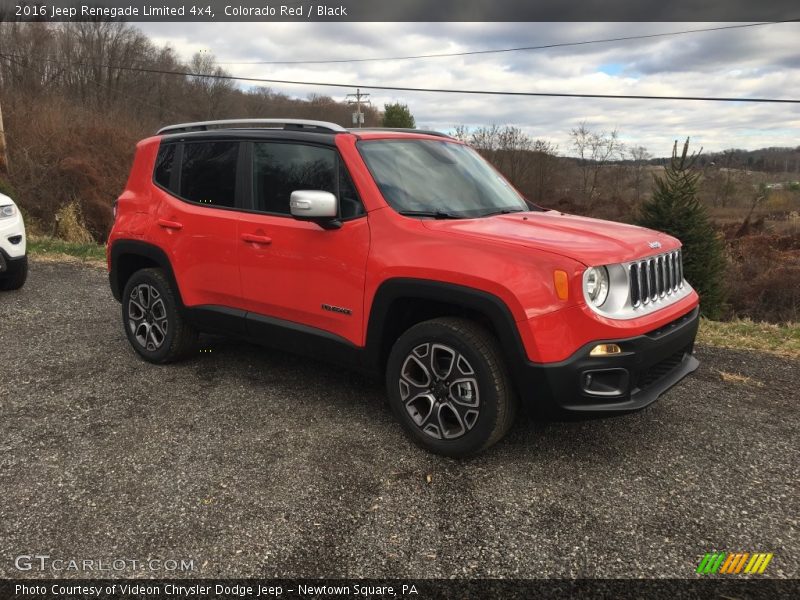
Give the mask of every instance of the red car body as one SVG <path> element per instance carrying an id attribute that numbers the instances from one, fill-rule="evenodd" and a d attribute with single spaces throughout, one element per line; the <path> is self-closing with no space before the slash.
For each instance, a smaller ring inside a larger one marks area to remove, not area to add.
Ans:
<path id="1" fill-rule="evenodd" d="M 680 249 L 680 241 L 667 235 L 629 225 L 547 211 L 523 212 L 471 219 L 423 219 L 400 215 L 388 204 L 359 150 L 359 145 L 377 139 L 443 139 L 422 133 L 351 131 L 330 136 L 364 204 L 365 217 L 346 221 L 337 229 L 325 230 L 316 223 L 246 210 L 230 210 L 185 201 L 153 183 L 154 164 L 164 135 L 141 140 L 127 185 L 116 205 L 116 219 L 108 241 L 108 263 L 113 291 L 118 298 L 136 258 L 157 263 L 170 271 L 184 308 L 223 307 L 240 315 L 258 315 L 290 327 L 294 324 L 320 334 L 320 346 L 342 347 L 333 359 L 354 357 L 353 366 L 380 370 L 387 344 L 415 317 L 393 315 L 392 308 L 401 298 L 411 308 L 451 303 L 486 317 L 493 324 L 506 352 L 519 394 L 533 402 L 553 404 L 569 410 L 624 410 L 644 406 L 698 365 L 691 353 L 697 327 L 698 297 L 694 290 L 655 311 L 622 320 L 599 314 L 586 303 L 582 279 L 587 267 L 634 261 L 654 254 Z M 626 392 L 614 398 L 587 398 L 579 383 L 585 372 L 590 346 L 616 340 L 622 347 L 622 356 L 598 358 L 591 368 L 628 369 Z M 254 337 L 248 326 L 198 319 L 203 328 Z M 646 390 L 632 383 L 643 371 L 660 366 L 667 371 Z M 568 294 L 559 296 L 554 277 L 556 270 L 567 273 Z M 294 350 L 313 352 L 317 344 L 307 339 L 290 346 Z M 412 282 L 406 290 L 383 297 L 386 288 Z M 322 304 L 347 310 L 320 310 Z M 667 362 L 680 353 L 678 364 Z"/>

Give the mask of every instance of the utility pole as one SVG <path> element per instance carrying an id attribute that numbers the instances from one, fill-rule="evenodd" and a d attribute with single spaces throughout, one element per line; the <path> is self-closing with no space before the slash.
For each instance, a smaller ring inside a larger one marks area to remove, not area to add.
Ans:
<path id="1" fill-rule="evenodd" d="M 2 107 L 0 102 L 0 176 L 7 176 L 9 173 L 8 158 L 2 114 Z"/>
<path id="2" fill-rule="evenodd" d="M 369 99 L 370 93 L 361 93 L 357 87 L 357 92 L 354 94 L 347 94 L 347 103 L 350 105 L 356 105 L 356 111 L 353 115 L 353 124 L 354 122 L 360 129 L 364 123 L 364 116 L 361 110 L 361 104 L 372 105 Z"/>

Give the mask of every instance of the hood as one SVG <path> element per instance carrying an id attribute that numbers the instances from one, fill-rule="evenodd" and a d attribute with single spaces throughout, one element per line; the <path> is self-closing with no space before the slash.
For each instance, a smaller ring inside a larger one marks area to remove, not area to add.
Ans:
<path id="1" fill-rule="evenodd" d="M 440 220 L 424 220 L 424 226 L 430 229 L 482 239 L 513 243 L 558 254 L 577 260 L 588 266 L 619 263 L 672 250 L 680 246 L 680 242 L 669 235 L 633 225 L 565 214 L 554 211 L 540 212 L 523 212 L 476 219 Z M 657 242 L 661 246 L 654 248 Z"/>

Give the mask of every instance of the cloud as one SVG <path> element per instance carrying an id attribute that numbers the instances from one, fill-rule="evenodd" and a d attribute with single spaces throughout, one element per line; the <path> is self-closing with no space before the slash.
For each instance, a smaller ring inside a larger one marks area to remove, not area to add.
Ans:
<path id="1" fill-rule="evenodd" d="M 796 40 L 800 38 L 800 22 L 758 27 L 530 51 L 417 60 L 315 65 L 224 65 L 230 73 L 248 77 L 355 84 L 541 92 L 800 98 L 800 60 Z M 558 143 L 562 153 L 570 154 L 569 131 L 582 121 L 597 129 L 617 129 L 629 145 L 643 145 L 656 155 L 668 155 L 674 139 L 689 136 L 710 151 L 731 147 L 800 146 L 800 105 L 549 98 L 524 98 L 381 91 L 372 90 L 374 104 L 398 101 L 408 103 L 419 124 L 448 130 L 455 125 L 514 124 L 535 136 Z M 720 24 L 682 23 L 309 23 L 143 23 L 138 25 L 158 43 L 169 43 L 186 58 L 200 49 L 212 51 L 220 62 L 344 59 L 425 54 L 571 42 L 712 27 Z M 271 88 L 300 98 L 315 92 L 342 98 L 352 89 L 274 84 Z"/>

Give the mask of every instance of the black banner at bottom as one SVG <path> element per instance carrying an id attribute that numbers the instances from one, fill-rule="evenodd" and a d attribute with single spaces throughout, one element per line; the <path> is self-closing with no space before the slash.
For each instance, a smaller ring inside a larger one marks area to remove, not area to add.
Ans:
<path id="1" fill-rule="evenodd" d="M 587 598 L 598 599 L 696 599 L 733 598 L 741 600 L 800 598 L 800 580 L 713 578 L 691 580 L 661 579 L 651 580 L 602 579 L 470 580 L 461 579 L 447 580 L 424 579 L 420 580 L 272 580 L 264 579 L 222 580 L 204 579 L 178 580 L 117 579 L 112 580 L 70 579 L 62 580 L 50 579 L 0 580 L 0 597 L 4 600 L 218 600 L 223 599 L 260 600 L 329 599 L 333 600 L 377 598 L 472 600 L 485 598 L 514 599 L 544 598 L 563 599 Z"/>

